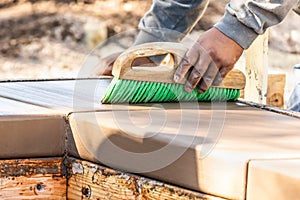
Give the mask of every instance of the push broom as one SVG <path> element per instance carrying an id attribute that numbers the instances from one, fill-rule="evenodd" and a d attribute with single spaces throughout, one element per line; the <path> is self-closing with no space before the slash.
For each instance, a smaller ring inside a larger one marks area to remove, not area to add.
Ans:
<path id="1" fill-rule="evenodd" d="M 211 87 L 205 92 L 201 94 L 195 90 L 191 92 L 186 92 L 184 89 L 184 81 L 178 84 L 173 82 L 173 76 L 180 61 L 179 55 L 182 57 L 185 53 L 187 49 L 177 43 L 157 42 L 155 43 L 149 43 L 135 46 L 122 53 L 114 63 L 112 73 L 114 77 L 108 87 L 104 96 L 101 101 L 103 103 L 143 103 L 166 102 L 195 101 L 233 101 L 240 97 L 240 90 L 245 87 L 245 76 L 240 70 L 233 70 L 227 74 L 220 85 Z M 134 67 L 132 65 L 135 59 L 143 57 L 149 57 L 157 55 L 167 55 L 169 62 L 162 62 L 159 66 L 151 67 L 140 66 Z"/>

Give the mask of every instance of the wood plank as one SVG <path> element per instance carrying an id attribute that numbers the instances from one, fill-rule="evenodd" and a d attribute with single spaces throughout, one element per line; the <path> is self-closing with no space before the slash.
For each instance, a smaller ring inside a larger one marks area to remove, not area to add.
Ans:
<path id="1" fill-rule="evenodd" d="M 266 104 L 267 82 L 267 77 L 268 71 L 267 73 L 268 61 L 268 43 L 269 31 L 267 30 L 265 34 L 258 36 L 246 52 L 246 84 L 244 96 L 244 100 L 251 101 L 257 103 L 261 103 Z"/>
<path id="2" fill-rule="evenodd" d="M 14 199 L 54 199 L 52 200 L 61 199 L 66 199 L 66 184 L 65 171 L 63 165 L 63 158 L 45 158 L 43 159 L 3 160 L 0 160 L 0 198 L 5 200 Z"/>
<path id="3" fill-rule="evenodd" d="M 269 74 L 268 77 L 268 82 L 267 93 L 266 102 L 269 106 L 270 105 L 282 108 L 284 107 L 284 92 L 286 81 L 286 75 L 284 74 Z"/>
<path id="4" fill-rule="evenodd" d="M 222 199 L 208 195 L 199 193 L 184 189 L 164 183 L 154 180 L 122 172 L 101 166 L 90 162 L 73 159 L 70 164 L 70 168 L 71 176 L 68 180 L 68 199 L 99 199 L 122 200 L 148 199 L 177 200 L 186 200 L 190 199 L 199 200 L 217 199 L 221 200 Z"/>

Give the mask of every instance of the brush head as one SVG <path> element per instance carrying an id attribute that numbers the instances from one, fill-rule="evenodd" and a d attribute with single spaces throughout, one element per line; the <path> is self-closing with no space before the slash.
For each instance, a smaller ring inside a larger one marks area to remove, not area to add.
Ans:
<path id="1" fill-rule="evenodd" d="M 210 88 L 204 93 L 200 94 L 196 89 L 191 92 L 186 92 L 184 89 L 184 85 L 180 84 L 170 83 L 166 83 L 152 82 L 132 80 L 125 80 L 113 78 L 111 83 L 108 88 L 104 96 L 101 101 L 103 104 L 108 103 L 131 103 L 129 104 L 141 103 L 171 102 L 198 101 L 233 101 L 238 99 L 240 95 L 240 89 L 218 88 Z"/>

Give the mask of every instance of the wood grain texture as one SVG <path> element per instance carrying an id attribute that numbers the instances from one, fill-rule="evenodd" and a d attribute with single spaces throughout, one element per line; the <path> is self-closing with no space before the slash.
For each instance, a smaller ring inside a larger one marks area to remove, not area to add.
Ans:
<path id="1" fill-rule="evenodd" d="M 284 74 L 269 74 L 268 77 L 268 84 L 266 102 L 269 106 L 270 105 L 282 108 L 284 107 L 284 92 L 286 81 L 286 75 Z"/>
<path id="2" fill-rule="evenodd" d="M 147 81 L 158 82 L 173 83 L 173 76 L 175 72 L 177 67 L 188 49 L 179 43 L 165 42 L 152 42 L 131 47 L 120 55 L 114 63 L 112 74 L 117 78 L 125 79 Z M 171 55 L 171 59 L 164 65 L 160 65 L 152 67 L 140 66 L 142 67 L 132 67 L 134 60 L 138 58 L 145 57 L 160 55 L 165 54 Z"/>
<path id="3" fill-rule="evenodd" d="M 240 89 L 244 89 L 245 87 L 246 82 L 246 78 L 244 74 L 240 71 L 236 69 L 234 69 L 230 71 L 223 80 L 221 84 L 219 86 L 215 86 L 218 87 L 225 88 Z"/>
<path id="4" fill-rule="evenodd" d="M 52 200 L 61 199 L 66 199 L 66 178 L 64 177 L 64 173 L 63 160 L 60 158 L 49 158 L 45 159 L 35 159 L 13 160 L 0 160 L 0 199 L 8 200 L 11 199 L 54 199 Z"/>
<path id="5" fill-rule="evenodd" d="M 248 101 L 252 101 L 256 103 L 261 103 L 265 104 L 266 100 L 267 86 L 267 77 L 268 71 L 267 73 L 268 61 L 268 38 L 269 34 L 268 29 L 265 34 L 258 36 L 246 52 L 246 85 L 245 90 L 244 99 Z"/>
<path id="6" fill-rule="evenodd" d="M 85 161 L 77 160 L 73 160 L 70 165 L 71 176 L 68 180 L 68 199 L 99 199 L 122 200 L 148 199 L 177 200 L 186 200 L 191 199 L 195 200 L 218 199 L 222 199 L 215 197 L 199 193 L 173 186 L 164 183 L 138 176 L 118 171 Z"/>

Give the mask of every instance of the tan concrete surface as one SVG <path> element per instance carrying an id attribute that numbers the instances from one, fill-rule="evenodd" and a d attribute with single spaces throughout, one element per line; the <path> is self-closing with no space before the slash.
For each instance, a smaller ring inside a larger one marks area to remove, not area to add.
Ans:
<path id="1" fill-rule="evenodd" d="M 300 158 L 300 137 L 299 133 L 300 125 L 298 119 L 242 105 L 232 103 L 224 105 L 214 105 L 213 109 L 209 104 L 202 103 L 198 104 L 192 103 L 188 104 L 164 104 L 159 110 L 137 111 L 122 111 L 87 113 L 73 113 L 70 117 L 70 122 L 77 148 L 82 158 L 103 163 L 112 167 L 144 174 L 153 178 L 179 185 L 213 195 L 231 199 L 245 199 L 246 190 L 247 164 L 251 159 L 277 159 Z"/>
<path id="2" fill-rule="evenodd" d="M 247 200 L 258 200 L 256 199 L 265 200 L 273 199 L 280 200 L 298 200 L 300 197 L 300 159 L 292 159 L 288 160 L 281 159 L 283 160 L 258 160 L 250 161 L 249 168 L 248 180 L 247 193 Z"/>
<path id="3" fill-rule="evenodd" d="M 0 137 L 0 158 L 55 156 L 61 156 L 66 149 L 71 155 L 92 161 L 100 162 L 112 167 L 144 174 L 153 178 L 213 195 L 231 199 L 246 199 L 247 169 L 249 161 L 259 159 L 300 159 L 300 152 L 299 119 L 294 118 L 240 104 L 230 103 L 223 104 L 191 103 L 146 104 L 138 105 L 103 105 L 99 103 L 110 80 L 94 80 L 83 80 L 0 83 L 0 96 L 6 98 L 0 98 Z M 73 135 L 69 134 L 68 126 L 63 116 L 68 116 L 71 124 Z"/>
<path id="4" fill-rule="evenodd" d="M 65 117 L 54 110 L 22 102 L 0 97 L 0 159 L 25 158 L 52 156 L 62 156 L 66 148 L 65 139 L 67 134 L 66 127 L 67 126 Z"/>
<path id="5" fill-rule="evenodd" d="M 66 133 L 66 125 L 65 120 L 62 116 L 48 115 L 23 115 L 19 116 L 4 116 L 0 117 L 0 159 L 25 158 L 41 157 L 50 156 L 62 156 L 64 153 L 66 147 L 65 143 Z"/>
<path id="6" fill-rule="evenodd" d="M 68 130 L 65 118 L 70 112 L 75 111 L 113 110 L 144 109 L 150 107 L 146 105 L 137 106 L 119 105 L 101 105 L 100 100 L 104 93 L 110 81 L 105 79 L 93 79 L 91 80 L 64 80 L 12 82 L 0 82 L 0 158 L 16 158 L 46 156 L 61 156 L 66 149 L 72 151 L 76 157 L 76 149 L 74 146 L 73 137 Z M 66 136 L 68 141 L 66 144 Z"/>
<path id="7" fill-rule="evenodd" d="M 8 99 L 0 97 L 0 116 L 22 115 L 33 114 L 55 114 L 58 113 L 54 111 L 46 108 L 29 104 L 18 101 Z"/>
<path id="8" fill-rule="evenodd" d="M 138 106 L 131 105 L 130 107 L 127 105 L 109 105 L 111 104 L 104 105 L 100 103 L 100 101 L 106 90 L 110 82 L 110 79 L 84 79 L 82 80 L 60 80 L 38 81 L 14 82 L 4 82 L 0 83 L 0 97 L 8 98 L 10 99 L 51 109 L 64 114 L 75 111 L 84 111 L 107 110 L 114 110 L 143 109 L 150 106 L 145 104 Z"/>

